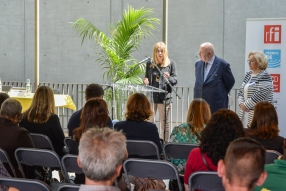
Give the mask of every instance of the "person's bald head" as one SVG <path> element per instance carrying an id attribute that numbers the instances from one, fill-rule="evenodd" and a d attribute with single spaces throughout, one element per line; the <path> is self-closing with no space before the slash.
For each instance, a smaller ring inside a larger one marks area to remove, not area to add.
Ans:
<path id="1" fill-rule="evenodd" d="M 201 60 L 205 62 L 209 62 L 209 61 L 214 55 L 214 47 L 210 42 L 206 42 L 202 44 L 201 44 L 199 52 L 200 58 Z"/>

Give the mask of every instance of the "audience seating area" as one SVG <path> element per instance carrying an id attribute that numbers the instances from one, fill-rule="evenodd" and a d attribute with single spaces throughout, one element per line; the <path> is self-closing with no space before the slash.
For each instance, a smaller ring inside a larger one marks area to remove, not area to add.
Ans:
<path id="1" fill-rule="evenodd" d="M 0 148 L 0 159 L 2 163 L 8 163 L 13 173 L 11 178 L 0 178 L 0 184 L 6 185 L 21 189 L 21 191 L 31 190 L 44 191 L 56 190 L 61 191 L 75 191 L 79 189 L 79 185 L 72 184 L 72 183 L 69 179 L 68 172 L 79 173 L 77 174 L 84 173 L 77 163 L 77 155 L 66 154 L 60 161 L 59 157 L 54 151 L 53 146 L 48 137 L 44 135 L 31 133 L 31 136 L 36 148 L 35 149 L 27 148 L 18 148 L 15 152 L 15 156 L 22 174 L 24 178 L 25 175 L 21 165 L 49 167 L 61 171 L 64 177 L 64 182 L 53 182 L 49 185 L 41 181 L 22 178 L 17 178 L 13 167 L 5 150 Z M 143 178 L 170 179 L 179 180 L 179 175 L 175 166 L 169 162 L 165 160 L 160 160 L 159 150 L 156 144 L 151 141 L 143 141 L 127 140 L 127 148 L 129 155 L 135 155 L 140 157 L 155 156 L 158 160 L 130 158 L 125 161 L 123 165 L 124 174 Z M 223 190 L 221 179 L 216 172 L 203 171 L 199 171 L 192 174 L 189 178 L 189 190 L 195 189 L 204 190 Z M 166 143 L 163 148 L 164 157 L 167 159 L 170 157 L 181 159 L 187 158 L 191 150 L 200 146 L 196 144 L 180 143 Z M 281 154 L 275 151 L 267 150 L 267 155 L 266 164 L 273 163 Z M 66 147 L 69 147 L 71 139 L 70 137 L 66 137 L 65 142 Z M 184 189 L 178 180 L 178 186 L 180 191 Z M 128 175 L 126 181 L 129 188 L 131 187 L 128 177 Z"/>

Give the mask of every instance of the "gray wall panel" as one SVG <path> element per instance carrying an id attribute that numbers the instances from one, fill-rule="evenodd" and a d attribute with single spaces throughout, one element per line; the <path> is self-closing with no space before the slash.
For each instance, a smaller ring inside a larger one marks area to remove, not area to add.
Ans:
<path id="1" fill-rule="evenodd" d="M 168 44 L 170 58 L 175 60 L 177 62 L 179 86 L 194 86 L 195 76 L 195 61 L 199 59 L 199 45 L 205 42 L 212 42 L 215 47 L 216 55 L 220 57 L 222 56 L 223 49 L 223 14 L 222 9 L 223 1 L 219 0 L 203 0 L 199 1 L 195 0 L 182 0 L 180 1 L 169 1 L 169 46 Z"/>
<path id="2" fill-rule="evenodd" d="M 194 64 L 198 58 L 199 45 L 204 42 L 209 41 L 215 45 L 216 55 L 223 58 L 230 63 L 236 79 L 235 89 L 239 87 L 244 76 L 245 28 L 247 18 L 267 18 L 286 17 L 284 9 L 286 5 L 286 0 L 242 0 L 238 1 L 232 0 L 169 0 L 169 17 L 168 40 L 169 57 L 177 62 L 179 86 L 194 86 Z M 129 4 L 138 9 L 144 6 L 148 8 L 153 8 L 159 20 L 163 18 L 163 0 L 40 0 L 40 82 L 81 83 L 101 82 L 103 72 L 95 61 L 97 58 L 95 49 L 96 45 L 93 41 L 86 41 L 81 46 L 81 39 L 72 27 L 70 22 L 74 22 L 78 18 L 84 18 L 90 21 L 106 34 L 109 23 L 122 18 L 122 9 L 125 10 Z M 0 43 L 0 76 L 3 81 L 24 81 L 29 77 L 33 82 L 34 76 L 34 0 L 0 0 L 0 7 Z M 154 39 L 147 38 L 142 44 L 139 52 L 132 55 L 139 60 L 152 55 L 152 49 L 155 43 L 162 40 L 162 24 L 154 34 Z"/>
<path id="3" fill-rule="evenodd" d="M 1 44 L 0 45 L 0 77 L 2 81 L 22 81 L 24 76 L 24 17 L 24 1 L 1 0 L 0 3 L 0 40 Z"/>
<path id="4" fill-rule="evenodd" d="M 40 81 L 49 82 L 76 83 L 84 83 L 99 82 L 101 81 L 102 71 L 98 69 L 98 64 L 94 62 L 96 60 L 94 47 L 96 47 L 95 41 L 87 40 L 81 47 L 81 39 L 79 36 L 80 33 L 75 33 L 75 29 L 71 29 L 71 22 L 73 22 L 79 18 L 83 18 L 91 22 L 100 30 L 107 33 L 107 27 L 110 20 L 110 1 L 103 0 L 91 1 L 75 1 L 71 0 L 59 1 L 54 1 L 47 0 L 41 1 L 40 36 Z"/>
<path id="5" fill-rule="evenodd" d="M 286 4 L 286 0 L 275 0 L 271 1 L 265 0 L 253 0 L 249 1 L 245 0 L 236 1 L 232 0 L 231 1 L 225 0 L 225 15 L 224 17 L 225 21 L 224 44 L 224 55 L 225 59 L 231 64 L 231 68 L 234 74 L 236 81 L 234 88 L 239 88 L 241 85 L 245 74 L 244 67 L 246 61 L 245 58 L 245 49 L 246 27 L 246 18 L 273 18 L 286 17 L 285 10 Z"/>
<path id="6" fill-rule="evenodd" d="M 35 5 L 34 0 L 25 0 L 24 8 L 25 12 L 25 22 L 24 39 L 25 47 L 24 51 L 25 57 L 24 56 L 25 70 L 24 75 L 22 81 L 26 81 L 26 79 L 30 79 L 33 83 L 34 81 L 34 77 L 35 69 L 34 71 L 35 61 L 35 34 L 34 30 L 35 24 L 35 16 L 34 18 L 35 12 Z"/>

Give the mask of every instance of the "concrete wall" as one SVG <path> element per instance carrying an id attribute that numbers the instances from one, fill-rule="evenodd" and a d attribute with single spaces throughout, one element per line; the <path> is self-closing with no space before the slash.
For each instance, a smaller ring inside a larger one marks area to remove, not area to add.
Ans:
<path id="1" fill-rule="evenodd" d="M 178 86 L 194 86 L 194 64 L 198 57 L 199 44 L 208 41 L 214 44 L 217 56 L 221 57 L 228 61 L 236 79 L 235 88 L 240 88 L 244 74 L 245 36 L 246 18 L 269 18 L 286 17 L 286 0 L 203 0 L 169 0 L 169 16 L 168 41 L 169 57 L 177 62 L 178 72 Z M 40 0 L 40 82 L 77 83 L 83 83 L 102 82 L 102 71 L 97 63 L 95 63 L 96 57 L 95 43 L 91 41 L 86 41 L 81 46 L 81 39 L 74 29 L 71 29 L 71 23 L 80 17 L 89 20 L 101 30 L 107 33 L 108 24 L 122 18 L 122 10 L 127 9 L 128 3 L 135 8 L 145 7 L 154 9 L 157 18 L 162 19 L 163 11 L 163 0 Z M 4 81 L 25 81 L 28 77 L 34 82 L 34 0 L 0 0 L 0 78 Z M 154 31 L 155 39 L 146 39 L 139 52 L 133 55 L 139 60 L 151 55 L 153 46 L 158 41 L 162 41 L 162 26 L 158 26 L 158 31 Z"/>

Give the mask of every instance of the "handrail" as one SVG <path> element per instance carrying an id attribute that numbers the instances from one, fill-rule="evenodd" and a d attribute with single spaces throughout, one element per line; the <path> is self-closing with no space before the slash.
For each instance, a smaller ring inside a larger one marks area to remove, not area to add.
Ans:
<path id="1" fill-rule="evenodd" d="M 191 102 L 194 98 L 194 93 L 193 87 L 175 86 L 177 92 L 181 93 L 181 99 L 178 99 L 173 93 L 172 97 L 173 97 L 170 114 L 170 133 L 174 127 L 185 122 L 187 113 L 188 112 L 188 108 Z M 84 94 L 85 89 L 88 84 L 64 83 L 59 83 L 41 82 L 40 85 L 46 85 L 51 87 L 51 88 L 59 90 L 60 94 L 69 94 L 75 104 L 76 108 L 79 109 L 83 107 L 85 103 L 85 99 Z M 68 121 L 70 117 L 74 112 L 73 110 L 65 108 L 57 108 L 60 121 L 65 133 L 67 133 L 67 127 Z M 237 113 L 239 112 L 239 108 L 237 104 L 237 93 L 238 89 L 232 89 L 230 93 L 233 99 L 233 105 L 228 107 Z M 1 84 L 6 85 L 10 85 L 13 87 L 25 87 L 27 82 L 5 81 Z M 158 127 L 160 126 L 158 111 L 155 117 L 155 121 Z M 32 93 L 34 90 L 34 86 L 33 88 L 34 83 L 31 83 L 31 87 Z"/>

